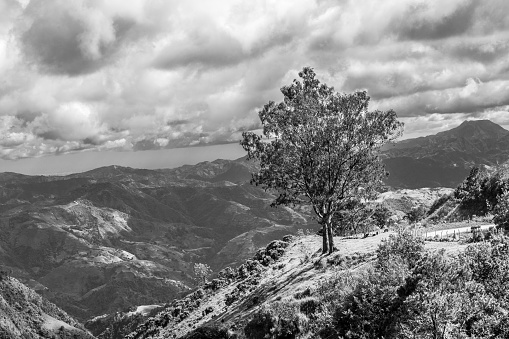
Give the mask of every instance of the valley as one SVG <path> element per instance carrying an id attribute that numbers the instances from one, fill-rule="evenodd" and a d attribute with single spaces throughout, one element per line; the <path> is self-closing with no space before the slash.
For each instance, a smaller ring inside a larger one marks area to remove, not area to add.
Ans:
<path id="1" fill-rule="evenodd" d="M 240 180 L 242 172 L 236 171 L 229 177 L 232 167 L 249 168 L 242 161 L 234 162 L 218 161 L 192 167 L 170 170 L 152 171 L 113 167 L 62 177 L 27 177 L 8 173 L 0 175 L 1 196 L 0 257 L 2 265 L 15 276 L 82 321 L 101 314 L 112 313 L 137 305 L 166 302 L 186 293 L 196 284 L 192 266 L 197 262 L 208 264 L 216 270 L 241 262 L 272 240 L 314 225 L 309 214 L 304 211 L 297 212 L 287 208 L 272 209 L 268 205 L 271 195 Z"/>

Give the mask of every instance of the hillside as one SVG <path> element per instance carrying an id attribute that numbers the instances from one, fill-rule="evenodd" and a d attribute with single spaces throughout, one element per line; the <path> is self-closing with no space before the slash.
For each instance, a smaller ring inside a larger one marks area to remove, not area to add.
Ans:
<path id="1" fill-rule="evenodd" d="M 472 121 L 465 121 L 460 125 L 453 129 L 429 136 L 404 140 L 386 148 L 383 153 L 384 161 L 390 174 L 387 184 L 393 187 L 406 188 L 437 187 L 455 187 L 468 175 L 470 168 L 476 165 L 484 165 L 493 166 L 509 160 L 509 132 L 500 126 L 488 120 L 476 120 Z"/>
<path id="2" fill-rule="evenodd" d="M 286 237 L 281 241 L 275 241 L 235 271 L 227 271 L 201 289 L 195 291 L 187 297 L 166 306 L 164 310 L 150 318 L 129 335 L 129 339 L 154 338 L 186 338 L 189 333 L 201 327 L 222 327 L 234 332 L 242 331 L 247 323 L 258 311 L 283 303 L 299 306 L 315 297 L 326 282 L 340 275 L 354 277 L 364 272 L 375 258 L 378 246 L 389 237 L 389 232 L 364 239 L 346 239 L 336 238 L 336 245 L 340 251 L 331 256 L 321 256 L 321 238 L 317 236 Z M 448 253 L 457 253 L 467 247 L 454 242 L 430 242 L 425 245 L 428 250 L 434 251 L 443 249 Z M 102 338 L 120 338 L 105 334 Z"/>
<path id="3" fill-rule="evenodd" d="M 0 338 L 25 338 L 29 339 L 48 338 L 60 338 L 58 339 L 70 338 L 93 339 L 92 335 L 85 330 L 82 325 L 56 306 L 43 298 L 34 291 L 24 285 L 17 280 L 11 277 L 3 276 L 0 280 Z"/>
<path id="4" fill-rule="evenodd" d="M 112 166 L 66 176 L 27 176 L 10 173 L 0 173 L 0 264 L 11 270 L 12 274 L 82 321 L 104 314 L 125 310 L 134 305 L 155 304 L 167 302 L 189 291 L 196 284 L 192 266 L 197 262 L 206 263 L 217 271 L 228 265 L 235 265 L 252 256 L 257 249 L 286 234 L 315 227 L 308 211 L 285 208 L 269 208 L 271 195 L 247 183 L 253 164 L 241 159 L 237 161 L 220 160 L 168 170 L 144 170 Z"/>

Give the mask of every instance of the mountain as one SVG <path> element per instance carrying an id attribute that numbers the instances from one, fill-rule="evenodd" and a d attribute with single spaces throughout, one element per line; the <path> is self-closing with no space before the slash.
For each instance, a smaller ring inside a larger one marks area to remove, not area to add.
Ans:
<path id="1" fill-rule="evenodd" d="M 195 263 L 206 263 L 216 271 L 228 266 L 236 266 L 254 254 L 257 249 L 286 234 L 295 234 L 298 229 L 317 228 L 308 209 L 269 208 L 272 195 L 248 183 L 254 164 L 242 158 L 235 161 L 221 160 L 173 169 L 149 170 L 112 166 L 65 176 L 27 176 L 11 173 L 0 173 L 0 262 L 17 278 L 82 322 L 91 318 L 128 309 L 134 305 L 161 304 L 185 294 L 197 284 L 192 268 Z"/>
<path id="2" fill-rule="evenodd" d="M 29 339 L 46 338 L 60 338 L 93 339 L 92 335 L 86 330 L 78 322 L 63 311 L 14 278 L 6 276 L 4 271 L 0 278 L 0 338 L 25 338 Z"/>
<path id="3" fill-rule="evenodd" d="M 386 167 L 390 174 L 387 183 L 390 187 L 405 188 L 438 187 L 456 187 L 468 174 L 471 167 L 481 165 L 493 166 L 509 160 L 509 132 L 500 126 L 488 120 L 473 120 L 464 122 L 456 128 L 433 135 L 412 139 L 404 140 L 386 148 L 382 153 Z"/>

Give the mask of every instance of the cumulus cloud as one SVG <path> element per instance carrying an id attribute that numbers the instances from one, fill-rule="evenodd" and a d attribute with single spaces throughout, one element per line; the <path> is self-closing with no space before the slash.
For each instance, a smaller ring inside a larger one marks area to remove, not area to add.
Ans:
<path id="1" fill-rule="evenodd" d="M 259 0 L 253 1 L 223 0 L 212 3 L 195 0 L 183 1 L 64 0 L 30 1 L 5 0 L 0 3 L 0 157 L 8 159 L 91 150 L 148 150 L 236 142 L 242 130 L 259 128 L 257 112 L 268 100 L 281 100 L 280 87 L 290 83 L 304 66 L 313 66 L 320 79 L 340 91 L 366 89 L 372 98 L 372 109 L 394 109 L 407 124 L 407 136 L 417 136 L 455 125 L 463 119 L 489 118 L 506 125 L 505 113 L 509 104 L 509 35 L 508 2 L 504 0 L 419 0 L 357 1 Z"/>

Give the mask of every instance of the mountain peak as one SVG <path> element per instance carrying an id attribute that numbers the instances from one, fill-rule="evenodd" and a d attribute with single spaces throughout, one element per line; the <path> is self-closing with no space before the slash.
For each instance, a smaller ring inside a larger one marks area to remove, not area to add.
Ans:
<path id="1" fill-rule="evenodd" d="M 482 129 L 491 130 L 506 131 L 504 132 L 509 133 L 509 131 L 506 130 L 501 126 L 495 123 L 490 120 L 465 120 L 457 127 L 464 127 L 471 126 Z"/>
<path id="2" fill-rule="evenodd" d="M 448 136 L 463 137 L 472 138 L 493 139 L 497 139 L 504 136 L 508 135 L 509 131 L 505 129 L 501 126 L 489 120 L 466 120 L 458 126 L 450 130 L 438 133 L 436 136 Z"/>

